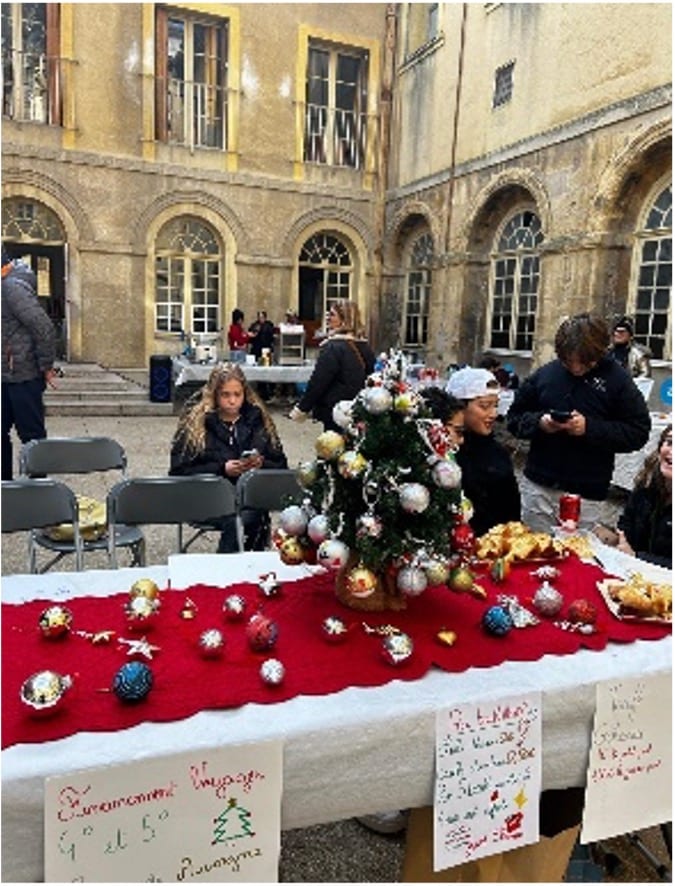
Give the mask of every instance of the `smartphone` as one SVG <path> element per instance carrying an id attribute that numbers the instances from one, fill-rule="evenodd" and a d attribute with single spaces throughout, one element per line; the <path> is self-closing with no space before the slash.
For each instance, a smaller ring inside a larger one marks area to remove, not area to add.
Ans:
<path id="1" fill-rule="evenodd" d="M 253 459 L 259 455 L 258 449 L 252 449 L 242 452 L 240 459 L 247 461 Z"/>
<path id="2" fill-rule="evenodd" d="M 550 415 L 553 420 L 558 423 L 564 423 L 570 420 L 572 416 L 571 411 L 565 411 L 561 410 L 551 409 L 550 411 Z"/>

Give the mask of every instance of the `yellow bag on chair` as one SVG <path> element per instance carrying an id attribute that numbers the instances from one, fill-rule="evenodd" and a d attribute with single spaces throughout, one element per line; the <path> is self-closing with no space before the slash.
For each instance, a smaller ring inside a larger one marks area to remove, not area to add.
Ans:
<path id="1" fill-rule="evenodd" d="M 105 537 L 107 529 L 107 516 L 105 503 L 83 495 L 76 495 L 78 505 L 80 534 L 83 541 L 95 541 Z M 49 538 L 58 542 L 72 542 L 74 538 L 73 524 L 64 523 L 46 529 L 45 531 Z"/>

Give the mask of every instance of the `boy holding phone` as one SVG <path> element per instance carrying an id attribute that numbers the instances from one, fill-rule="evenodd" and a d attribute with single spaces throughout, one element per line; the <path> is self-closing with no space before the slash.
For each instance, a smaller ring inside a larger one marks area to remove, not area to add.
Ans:
<path id="1" fill-rule="evenodd" d="M 536 531 L 549 531 L 557 523 L 560 494 L 564 492 L 579 494 L 582 498 L 580 525 L 585 529 L 602 520 L 602 502 L 606 499 L 613 470 L 615 453 L 639 450 L 648 440 L 651 421 L 644 398 L 629 375 L 613 360 L 608 357 L 609 331 L 604 320 L 585 313 L 568 318 L 559 326 L 555 338 L 556 358 L 535 371 L 517 390 L 507 417 L 507 429 L 517 437 L 529 439 L 530 445 L 521 485 L 523 521 Z"/>

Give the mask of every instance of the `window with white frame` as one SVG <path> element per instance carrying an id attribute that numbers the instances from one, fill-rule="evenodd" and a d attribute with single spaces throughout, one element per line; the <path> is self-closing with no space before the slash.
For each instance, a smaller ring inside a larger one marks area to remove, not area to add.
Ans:
<path id="1" fill-rule="evenodd" d="M 335 47 L 310 40 L 306 78 L 304 153 L 305 162 L 362 169 L 365 161 L 367 133 L 367 97 L 368 53 L 357 48 Z"/>
<path id="2" fill-rule="evenodd" d="M 323 321 L 332 304 L 338 299 L 352 299 L 353 260 L 348 247 L 335 235 L 323 231 L 312 236 L 303 244 L 299 257 L 300 299 L 300 318 L 308 320 Z"/>
<path id="3" fill-rule="evenodd" d="M 403 321 L 403 340 L 405 348 L 426 345 L 428 335 L 428 319 L 432 285 L 433 239 L 429 233 L 425 233 L 415 239 L 412 245 L 406 279 L 406 297 Z"/>
<path id="4" fill-rule="evenodd" d="M 655 359 L 671 359 L 672 310 L 671 305 L 672 275 L 672 182 L 651 200 L 643 219 L 643 228 L 636 232 L 636 274 L 631 308 L 635 318 L 635 341 L 649 348 Z"/>
<path id="5" fill-rule="evenodd" d="M 228 21 L 187 13 L 180 10 L 158 7 L 156 11 L 156 118 L 157 138 L 161 141 L 193 147 L 227 149 L 227 121 Z"/>
<path id="6" fill-rule="evenodd" d="M 543 239 L 539 217 L 529 209 L 516 213 L 507 221 L 498 237 L 496 253 L 492 255 L 492 282 L 490 347 L 528 351 L 532 349 L 535 327 L 540 269 L 539 249 Z"/>
<path id="7" fill-rule="evenodd" d="M 222 256 L 218 241 L 213 231 L 202 221 L 185 216 L 168 222 L 161 230 L 157 238 L 155 265 L 155 333 L 181 333 L 187 335 L 205 333 L 218 333 L 222 326 L 221 318 L 222 290 Z"/>
<path id="8" fill-rule="evenodd" d="M 1 9 L 1 31 L 3 86 L 3 116 L 19 121 L 55 124 L 61 124 L 61 61 L 58 55 L 60 38 L 60 3 L 3 3 Z"/>

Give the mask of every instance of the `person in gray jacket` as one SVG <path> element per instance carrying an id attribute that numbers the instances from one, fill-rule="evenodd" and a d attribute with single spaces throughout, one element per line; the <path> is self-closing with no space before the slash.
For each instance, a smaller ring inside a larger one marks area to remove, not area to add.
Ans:
<path id="1" fill-rule="evenodd" d="M 3 480 L 13 479 L 13 463 L 11 431 L 14 426 L 22 443 L 46 437 L 43 395 L 46 385 L 51 385 L 55 374 L 54 363 L 56 352 L 55 330 L 50 319 L 39 303 L 36 291 L 36 279 L 32 269 L 19 262 L 13 262 L 3 245 L 2 250 L 2 300 L 1 323 L 2 354 L 1 359 L 2 383 L 2 432 L 1 467 Z"/>

